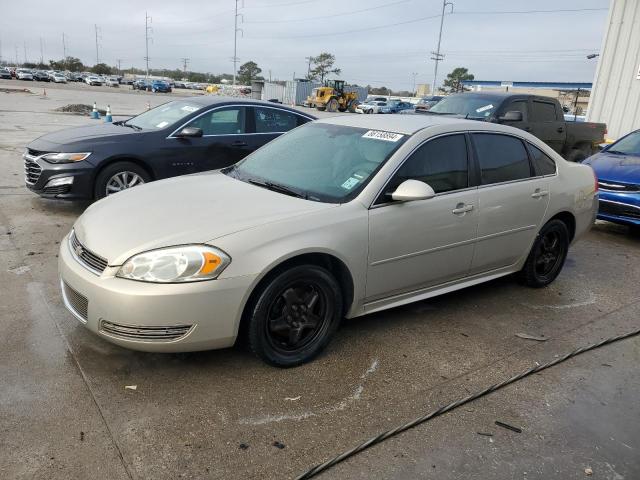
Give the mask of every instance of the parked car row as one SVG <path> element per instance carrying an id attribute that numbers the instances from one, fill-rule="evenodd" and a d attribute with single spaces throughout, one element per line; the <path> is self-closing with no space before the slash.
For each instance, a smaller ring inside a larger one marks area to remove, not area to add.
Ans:
<path id="1" fill-rule="evenodd" d="M 172 91 L 171 85 L 168 81 L 155 79 L 137 79 L 132 84 L 132 89 L 137 90 L 142 90 L 154 92 L 169 93 Z"/>

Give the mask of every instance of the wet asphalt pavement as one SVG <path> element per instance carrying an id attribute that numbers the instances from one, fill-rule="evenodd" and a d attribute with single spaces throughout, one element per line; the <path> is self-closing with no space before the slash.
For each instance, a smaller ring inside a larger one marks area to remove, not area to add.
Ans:
<path id="1" fill-rule="evenodd" d="M 51 112 L 68 103 L 110 104 L 115 114 L 128 115 L 167 99 L 163 96 L 47 86 L 47 97 L 29 83 L 35 94 L 0 93 L 0 468 L 2 479 L 32 479 L 289 479 L 372 436 L 573 349 L 640 327 L 640 239 L 619 226 L 599 222 L 588 236 L 572 248 L 563 273 L 551 287 L 535 291 L 506 278 L 440 297 L 345 322 L 326 352 L 310 364 L 286 371 L 268 367 L 241 348 L 189 354 L 164 355 L 133 352 L 112 345 L 87 332 L 63 307 L 59 293 L 56 259 L 60 241 L 87 204 L 43 200 L 24 189 L 21 153 L 25 144 L 40 134 L 93 121 L 85 117 Z M 316 477 L 324 479 L 640 479 L 640 336 L 583 355 L 524 380 L 380 444 Z M 518 338 L 518 332 L 546 338 L 544 342 Z M 521 428 L 520 434 L 496 425 L 496 420 Z"/>

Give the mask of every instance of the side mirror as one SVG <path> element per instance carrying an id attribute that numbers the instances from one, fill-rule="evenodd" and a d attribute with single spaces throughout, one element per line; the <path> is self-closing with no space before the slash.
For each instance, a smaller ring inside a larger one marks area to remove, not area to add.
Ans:
<path id="1" fill-rule="evenodd" d="M 511 122 L 518 122 L 523 121 L 523 116 L 521 111 L 509 111 L 499 118 L 500 121 Z"/>
<path id="2" fill-rule="evenodd" d="M 432 187 L 425 183 L 417 180 L 406 180 L 399 185 L 395 191 L 391 194 L 391 198 L 396 201 L 404 201 L 402 202 L 428 199 L 432 198 L 436 195 Z"/>
<path id="3" fill-rule="evenodd" d="M 175 134 L 174 136 L 180 138 L 190 138 L 201 137 L 203 136 L 203 132 L 201 128 L 193 127 L 185 127 Z"/>

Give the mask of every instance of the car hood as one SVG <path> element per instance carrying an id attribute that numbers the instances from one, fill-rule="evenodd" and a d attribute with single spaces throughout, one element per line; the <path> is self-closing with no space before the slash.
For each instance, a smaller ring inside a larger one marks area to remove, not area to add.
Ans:
<path id="1" fill-rule="evenodd" d="M 598 179 L 628 183 L 640 184 L 640 157 L 635 156 L 607 153 L 605 150 L 587 159 L 584 163 L 590 165 L 594 170 Z"/>
<path id="2" fill-rule="evenodd" d="M 145 134 L 132 128 L 122 126 L 115 123 L 99 123 L 101 124 L 87 126 L 70 128 L 50 133 L 42 136 L 36 139 L 26 146 L 30 148 L 41 151 L 71 151 L 68 149 L 81 144 L 90 144 L 112 142 L 118 137 Z"/>
<path id="3" fill-rule="evenodd" d="M 287 218 L 304 215 L 325 209 L 338 207 L 336 205 L 305 200 L 271 191 L 227 176 L 218 172 L 207 173 L 178 177 L 152 183 L 121 192 L 93 204 L 79 217 L 74 226 L 77 237 L 87 249 L 107 259 L 110 265 L 120 265 L 134 254 L 158 248 L 177 245 L 206 243 L 230 234 Z"/>

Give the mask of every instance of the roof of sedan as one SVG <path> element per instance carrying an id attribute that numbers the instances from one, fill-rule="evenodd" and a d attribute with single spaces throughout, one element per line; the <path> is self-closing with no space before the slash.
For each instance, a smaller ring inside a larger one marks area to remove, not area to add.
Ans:
<path id="1" fill-rule="evenodd" d="M 249 98 L 243 98 L 227 96 L 209 95 L 204 95 L 200 96 L 195 96 L 183 98 L 183 100 L 187 100 L 191 102 L 208 106 L 210 105 L 230 103 L 243 104 L 241 103 L 272 106 L 276 106 L 282 108 L 286 108 L 290 109 L 288 106 L 281 104 Z M 300 112 L 304 114 L 306 112 Z"/>
<path id="2" fill-rule="evenodd" d="M 411 135 L 422 129 L 438 125 L 457 125 L 463 128 L 472 128 L 477 127 L 479 122 L 471 120 L 466 120 L 454 117 L 424 114 L 406 115 L 408 114 L 388 115 L 344 115 L 321 118 L 317 122 L 371 129 L 389 131 Z"/>

